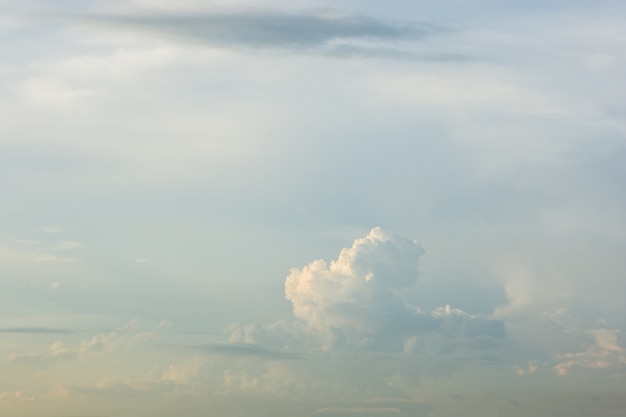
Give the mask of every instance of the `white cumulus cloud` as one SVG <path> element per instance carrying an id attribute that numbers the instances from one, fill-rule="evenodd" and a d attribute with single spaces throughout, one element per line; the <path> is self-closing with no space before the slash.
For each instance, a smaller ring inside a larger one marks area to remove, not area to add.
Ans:
<path id="1" fill-rule="evenodd" d="M 403 297 L 403 290 L 417 284 L 419 260 L 425 251 L 416 241 L 390 233 L 376 226 L 365 237 L 356 239 L 350 247 L 342 249 L 337 258 L 329 263 L 323 260 L 316 260 L 300 269 L 292 269 L 285 282 L 285 296 L 293 304 L 293 313 L 298 320 L 294 322 L 281 322 L 267 326 L 252 325 L 234 329 L 230 343 L 252 343 L 290 350 L 297 350 L 313 346 L 327 350 L 350 348 L 362 351 L 380 351 L 413 352 L 425 349 L 438 352 L 450 352 L 461 346 L 487 347 L 495 345 L 484 339 L 496 339 L 504 337 L 505 331 L 503 322 L 484 316 L 474 316 L 447 305 L 429 313 L 423 312 L 417 307 L 410 305 Z M 418 340 L 418 336 L 427 336 L 434 340 L 428 342 Z M 476 343 L 461 343 L 460 339 L 475 339 Z"/>

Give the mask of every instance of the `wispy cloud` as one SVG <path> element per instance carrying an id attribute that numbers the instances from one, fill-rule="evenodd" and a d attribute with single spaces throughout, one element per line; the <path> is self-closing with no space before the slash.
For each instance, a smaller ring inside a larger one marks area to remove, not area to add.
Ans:
<path id="1" fill-rule="evenodd" d="M 55 255 L 47 254 L 40 254 L 36 259 L 37 262 L 42 262 L 63 263 L 73 262 L 77 259 L 70 257 L 60 257 Z"/>
<path id="2" fill-rule="evenodd" d="M 32 394 L 21 391 L 0 391 L 0 403 L 17 402 L 17 403 L 30 402 L 35 400 L 35 398 Z"/>
<path id="3" fill-rule="evenodd" d="M 335 407 L 331 408 L 325 408 L 317 410 L 314 415 L 326 416 L 345 415 L 363 415 L 363 414 L 379 416 L 382 415 L 392 415 L 399 414 L 401 410 L 394 408 L 383 408 L 375 407 L 377 408 L 369 407 Z"/>
<path id="4" fill-rule="evenodd" d="M 22 363 L 41 367 L 51 365 L 60 361 L 74 360 L 109 351 L 113 351 L 121 347 L 128 347 L 151 338 L 163 327 L 168 325 L 167 321 L 163 321 L 149 331 L 139 331 L 140 320 L 136 318 L 125 326 L 117 330 L 114 330 L 107 334 L 101 333 L 89 339 L 83 340 L 79 345 L 69 345 L 59 341 L 52 344 L 47 352 L 27 353 L 20 352 L 10 354 L 8 358 L 11 362 L 18 363 Z"/>
<path id="5" fill-rule="evenodd" d="M 302 359 L 302 357 L 293 353 L 267 349 L 254 344 L 234 343 L 217 343 L 198 346 L 197 348 L 201 350 L 213 353 L 237 356 L 252 356 L 270 360 L 291 359 Z"/>
<path id="6" fill-rule="evenodd" d="M 74 331 L 67 329 L 54 328 L 42 327 L 11 327 L 9 328 L 0 328 L 0 333 L 9 333 L 32 334 L 66 334 L 71 333 Z"/>
<path id="7" fill-rule="evenodd" d="M 418 40 L 450 29 L 428 22 L 395 22 L 355 15 L 288 13 L 276 11 L 239 11 L 230 13 L 206 14 L 161 14 L 139 15 L 93 15 L 83 16 L 82 20 L 90 24 L 111 25 L 136 30 L 148 31 L 184 40 L 224 47 L 241 47 L 246 48 L 322 52 L 338 55 L 387 55 L 399 57 L 407 54 L 389 47 L 389 42 L 408 40 Z M 452 55 L 433 56 L 432 59 L 457 59 Z"/>
<path id="8" fill-rule="evenodd" d="M 71 241 L 59 241 L 55 243 L 51 246 L 52 251 L 53 250 L 60 250 L 58 251 L 75 249 L 80 247 L 83 245 L 79 242 Z"/>

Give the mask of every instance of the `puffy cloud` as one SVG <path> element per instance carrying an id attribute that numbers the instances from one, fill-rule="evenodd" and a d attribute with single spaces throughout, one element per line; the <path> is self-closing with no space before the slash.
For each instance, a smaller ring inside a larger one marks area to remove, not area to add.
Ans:
<path id="1" fill-rule="evenodd" d="M 237 325 L 232 326 L 229 343 L 235 343 L 256 344 L 274 349 L 295 352 L 301 351 L 308 346 L 315 345 L 317 339 L 304 322 L 292 321 L 280 321 L 275 323 L 267 325 L 256 324 L 243 326 Z"/>
<path id="2" fill-rule="evenodd" d="M 621 330 L 601 328 L 582 331 L 578 331 L 573 327 L 566 331 L 577 337 L 584 337 L 588 340 L 582 344 L 587 346 L 582 351 L 552 351 L 547 359 L 541 360 L 537 359 L 529 360 L 525 366 L 513 366 L 513 370 L 518 376 L 530 375 L 547 371 L 559 377 L 564 377 L 580 371 L 602 371 L 610 373 L 614 377 L 626 378 L 626 348 L 623 347 L 624 341 Z M 557 336 L 562 339 L 565 333 L 557 332 Z"/>
<path id="3" fill-rule="evenodd" d="M 539 369 L 540 363 L 539 361 L 529 361 L 527 365 L 525 366 L 516 366 L 514 367 L 514 371 L 518 376 L 535 374 Z"/>
<path id="4" fill-rule="evenodd" d="M 505 335 L 504 323 L 485 316 L 471 315 L 447 305 L 428 313 L 410 305 L 403 298 L 403 290 L 417 284 L 419 261 L 425 250 L 413 240 L 390 233 L 376 226 L 367 236 L 355 240 L 351 247 L 342 249 L 337 258 L 329 263 L 323 260 L 315 260 L 301 269 L 293 268 L 285 282 L 285 296 L 292 303 L 297 322 L 279 322 L 269 326 L 254 325 L 236 328 L 231 335 L 230 343 L 253 343 L 279 349 L 295 351 L 312 347 L 324 350 L 347 349 L 362 351 L 377 351 L 450 353 L 459 348 L 476 350 L 491 348 Z"/>
<path id="5" fill-rule="evenodd" d="M 588 332 L 594 339 L 593 343 L 588 347 L 586 351 L 580 352 L 560 354 L 556 356 L 558 363 L 552 368 L 555 373 L 560 376 L 568 375 L 574 368 L 591 369 L 611 369 L 616 372 L 624 371 L 626 367 L 626 350 L 619 343 L 620 331 L 615 329 L 596 329 Z"/>
<path id="6" fill-rule="evenodd" d="M 620 346 L 619 342 L 619 338 L 620 334 L 619 330 L 611 329 L 596 329 L 590 331 L 590 334 L 594 336 L 595 342 L 596 344 L 601 350 L 606 351 L 622 353 L 624 352 L 624 348 Z"/>
<path id="7" fill-rule="evenodd" d="M 312 327 L 329 333 L 341 329 L 344 333 L 375 334 L 386 328 L 391 329 L 409 320 L 413 313 L 397 297 L 395 291 L 415 284 L 417 280 L 419 258 L 424 252 L 420 245 L 413 241 L 387 233 L 379 228 L 374 228 L 366 237 L 356 240 L 352 246 L 341 251 L 338 258 L 329 264 L 322 260 L 315 261 L 301 269 L 293 269 L 286 280 L 285 287 L 286 298 L 293 303 L 294 316 L 305 321 Z"/>
<path id="8" fill-rule="evenodd" d="M 196 355 L 182 363 L 178 363 L 170 364 L 156 379 L 159 381 L 169 381 L 181 385 L 188 385 L 198 381 L 203 370 L 207 367 L 206 363 L 206 359 Z"/>

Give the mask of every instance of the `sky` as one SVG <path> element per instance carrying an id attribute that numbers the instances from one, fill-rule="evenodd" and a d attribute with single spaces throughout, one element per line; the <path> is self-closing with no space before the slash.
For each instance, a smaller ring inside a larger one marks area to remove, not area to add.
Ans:
<path id="1" fill-rule="evenodd" d="M 0 417 L 474 417 L 618 417 L 626 410 L 626 178 L 626 7 L 621 1 L 313 0 L 0 0 Z"/>

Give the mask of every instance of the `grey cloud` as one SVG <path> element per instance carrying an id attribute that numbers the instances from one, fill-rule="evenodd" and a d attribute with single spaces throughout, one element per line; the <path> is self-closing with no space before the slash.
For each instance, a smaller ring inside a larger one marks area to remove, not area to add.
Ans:
<path id="1" fill-rule="evenodd" d="M 312 415 L 315 416 L 333 417 L 338 416 L 351 416 L 355 417 L 362 416 L 372 416 L 376 417 L 389 416 L 401 416 L 401 410 L 394 408 L 379 408 L 357 407 L 338 407 L 336 408 L 327 408 L 318 410 Z"/>
<path id="2" fill-rule="evenodd" d="M 296 359 L 302 359 L 302 357 L 292 353 L 267 349 L 254 344 L 240 343 L 216 343 L 198 346 L 197 349 L 213 353 L 237 356 L 247 356 L 258 357 L 264 359 L 273 360 Z"/>
<path id="3" fill-rule="evenodd" d="M 319 409 L 314 412 L 313 417 L 349 416 L 356 417 L 360 416 L 379 417 L 387 416 L 404 417 L 412 416 L 410 417 L 430 415 L 428 412 L 431 407 L 428 403 L 422 400 L 417 400 L 409 398 L 374 398 L 360 402 L 340 404 Z"/>
<path id="4" fill-rule="evenodd" d="M 473 360 L 485 363 L 501 362 L 499 357 L 492 355 L 481 355 L 480 352 L 489 351 L 494 351 L 503 346 L 501 338 L 490 336 L 479 336 L 481 337 L 466 338 L 462 339 L 458 338 L 438 341 L 434 350 L 431 345 L 425 348 L 422 353 L 428 351 L 429 347 L 431 352 L 440 355 L 447 356 L 455 354 L 461 355 L 461 357 L 467 357 L 468 360 Z"/>
<path id="5" fill-rule="evenodd" d="M 442 27 L 431 23 L 421 22 L 405 23 L 389 22 L 361 16 L 333 16 L 309 14 L 297 14 L 268 11 L 244 11 L 235 13 L 179 15 L 91 15 L 82 17 L 83 21 L 90 23 L 120 26 L 136 30 L 144 30 L 214 45 L 280 49 L 313 50 L 331 46 L 330 52 L 340 55 L 344 54 L 393 55 L 403 53 L 390 49 L 377 47 L 371 49 L 366 46 L 340 45 L 345 41 L 372 42 L 385 42 L 401 40 L 414 40 L 447 30 Z M 447 60 L 452 56 L 441 56 Z M 339 43 L 335 49 L 333 43 Z"/>
<path id="6" fill-rule="evenodd" d="M 489 336 L 499 338 L 504 337 L 506 333 L 504 323 L 501 321 L 482 316 L 475 316 L 469 315 L 457 309 L 453 309 L 448 306 L 436 309 L 433 313 L 439 320 L 440 325 L 439 328 L 442 334 L 446 335 L 462 335 L 470 338 L 474 337 Z"/>
<path id="7" fill-rule="evenodd" d="M 49 347 L 48 351 L 31 353 L 17 352 L 13 353 L 8 356 L 9 361 L 15 363 L 20 363 L 40 367 L 49 366 L 61 361 L 70 361 L 102 353 L 106 351 L 111 351 L 123 346 L 127 346 L 152 337 L 159 329 L 167 324 L 166 322 L 161 322 L 150 331 L 142 332 L 138 331 L 139 323 L 139 319 L 136 318 L 125 326 L 108 334 L 101 333 L 89 339 L 82 340 L 79 344 L 67 344 L 61 341 L 54 342 Z"/>
<path id="8" fill-rule="evenodd" d="M 25 334 L 64 334 L 73 333 L 73 331 L 68 329 L 53 328 L 43 327 L 13 327 L 9 328 L 0 328 L 0 333 Z"/>
<path id="9" fill-rule="evenodd" d="M 450 62 L 467 62 L 477 59 L 473 56 L 459 53 L 437 53 L 417 54 L 397 48 L 368 46 L 366 47 L 355 45 L 343 44 L 345 45 L 335 45 L 325 52 L 329 55 L 337 57 L 348 58 L 374 58 L 402 60 L 417 62 L 439 62 L 443 63 Z"/>

